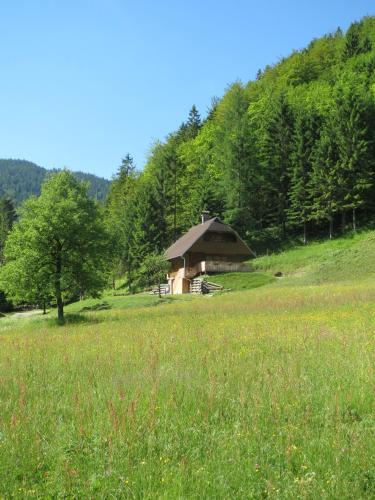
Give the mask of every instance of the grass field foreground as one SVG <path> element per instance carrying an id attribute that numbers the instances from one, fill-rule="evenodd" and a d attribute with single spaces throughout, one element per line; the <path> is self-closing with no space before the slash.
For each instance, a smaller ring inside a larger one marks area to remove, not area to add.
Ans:
<path id="1" fill-rule="evenodd" d="M 0 338 L 0 498 L 66 497 L 85 498 L 260 498 L 372 498 L 375 494 L 375 424 L 374 411 L 375 367 L 375 287 L 366 282 L 354 284 L 291 287 L 273 286 L 209 297 L 193 297 L 188 300 L 160 301 L 155 297 L 136 296 L 132 308 L 127 301 L 107 309 L 78 313 L 74 309 L 66 326 L 57 328 L 50 319 L 30 319 L 12 323 L 6 318 Z"/>

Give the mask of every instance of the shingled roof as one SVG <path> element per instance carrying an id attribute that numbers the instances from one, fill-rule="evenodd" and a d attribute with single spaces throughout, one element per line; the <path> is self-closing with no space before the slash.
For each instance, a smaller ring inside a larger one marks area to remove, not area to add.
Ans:
<path id="1" fill-rule="evenodd" d="M 230 233 L 236 235 L 236 242 L 227 244 L 225 248 L 230 255 L 252 256 L 253 253 L 248 246 L 230 226 L 222 223 L 218 217 L 215 217 L 193 227 L 166 250 L 165 254 L 167 259 L 171 260 L 175 258 L 181 257 L 186 254 L 189 250 L 194 250 L 192 247 L 198 242 L 203 235 L 207 232 Z"/>

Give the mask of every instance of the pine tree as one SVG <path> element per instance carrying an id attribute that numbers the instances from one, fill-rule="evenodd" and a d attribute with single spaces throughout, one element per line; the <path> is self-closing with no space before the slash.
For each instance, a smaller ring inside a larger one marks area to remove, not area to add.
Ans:
<path id="1" fill-rule="evenodd" d="M 288 194 L 290 179 L 292 153 L 294 145 L 294 118 L 292 109 L 288 102 L 284 93 L 281 93 L 277 98 L 269 101 L 269 107 L 267 115 L 264 118 L 264 125 L 260 132 L 261 137 L 260 141 L 260 162 L 269 192 L 270 223 L 276 224 L 282 228 L 283 235 L 285 235 L 288 204 Z"/>
<path id="2" fill-rule="evenodd" d="M 354 87 L 350 86 L 346 89 L 339 89 L 336 96 L 336 111 L 334 115 L 334 125 L 336 130 L 336 134 L 338 147 L 338 166 L 340 177 L 340 184 L 342 195 L 342 210 L 344 214 L 347 209 L 352 210 L 352 217 L 353 229 L 356 230 L 356 210 L 365 204 L 366 196 L 372 186 L 373 178 L 372 170 L 369 159 L 369 149 L 367 127 L 365 120 L 365 112 L 366 106 L 364 94 L 357 83 Z"/>
<path id="3" fill-rule="evenodd" d="M 134 201 L 134 226 L 133 239 L 134 243 L 133 250 L 134 265 L 138 268 L 147 256 L 154 253 L 160 254 L 166 247 L 165 240 L 167 232 L 166 222 L 163 216 L 163 211 L 157 191 L 154 180 L 145 178 L 141 180 L 138 186 Z"/>
<path id="4" fill-rule="evenodd" d="M 200 115 L 195 105 L 193 105 L 189 113 L 187 122 L 186 123 L 188 136 L 187 137 L 185 136 L 186 139 L 191 139 L 197 136 L 198 133 L 201 127 L 201 120 Z"/>
<path id="5" fill-rule="evenodd" d="M 164 220 L 166 225 L 166 230 L 165 239 L 170 243 L 176 239 L 180 234 L 183 226 L 182 215 L 183 211 L 184 195 L 182 188 L 185 166 L 181 161 L 178 154 L 179 146 L 183 143 L 181 129 L 178 132 L 170 135 L 165 143 L 157 143 L 153 148 L 151 157 L 146 166 L 144 173 L 145 176 L 150 177 L 156 181 L 151 183 L 153 188 L 157 193 L 158 204 L 160 211 L 159 218 Z"/>
<path id="6" fill-rule="evenodd" d="M 251 182 L 253 175 L 253 146 L 250 138 L 248 109 L 249 103 L 248 97 L 242 84 L 238 82 L 230 87 L 226 95 L 217 107 L 216 118 L 218 126 L 215 141 L 215 160 L 219 165 L 222 171 L 221 184 L 218 191 L 223 193 L 225 206 L 224 218 L 230 224 L 241 234 L 245 234 L 246 229 L 252 224 L 253 218 L 251 209 L 253 193 Z"/>
<path id="7" fill-rule="evenodd" d="M 295 127 L 294 146 L 294 151 L 292 155 L 292 162 L 290 176 L 289 204 L 288 215 L 288 221 L 293 225 L 303 225 L 303 241 L 305 245 L 307 241 L 307 224 L 310 218 L 311 208 L 311 200 L 308 188 L 312 169 L 312 152 L 315 144 L 319 137 L 319 129 L 320 121 L 314 112 L 307 113 L 300 111 L 296 119 Z"/>
<path id="8" fill-rule="evenodd" d="M 366 36 L 363 36 L 362 33 L 363 23 L 354 22 L 350 26 L 346 34 L 346 40 L 343 55 L 343 59 L 344 61 L 359 54 L 367 52 L 371 50 L 372 46 L 370 39 Z"/>
<path id="9" fill-rule="evenodd" d="M 113 286 L 117 275 L 127 272 L 129 290 L 131 290 L 132 284 L 133 256 L 134 206 L 133 205 L 134 193 L 139 175 L 136 170 L 133 159 L 128 153 L 123 159 L 122 163 L 113 179 L 107 201 L 107 222 L 108 228 L 111 234 L 114 247 L 113 278 Z"/>
<path id="10" fill-rule="evenodd" d="M 337 164 L 338 158 L 337 143 L 331 121 L 323 125 L 319 139 L 315 144 L 312 154 L 312 169 L 310 179 L 308 186 L 309 195 L 312 199 L 310 219 L 317 221 L 328 221 L 329 225 L 329 238 L 332 239 L 333 235 L 333 229 L 334 217 L 340 208 L 340 199 L 339 176 Z"/>
<path id="11" fill-rule="evenodd" d="M 360 52 L 360 34 L 359 23 L 356 22 L 351 24 L 346 34 L 346 38 L 344 51 L 343 56 L 344 60 L 352 57 Z"/>

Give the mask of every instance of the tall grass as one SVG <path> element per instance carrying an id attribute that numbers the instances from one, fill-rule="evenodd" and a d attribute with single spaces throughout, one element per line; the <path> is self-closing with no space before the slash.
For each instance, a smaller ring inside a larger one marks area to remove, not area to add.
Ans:
<path id="1" fill-rule="evenodd" d="M 375 496 L 375 429 L 374 406 L 375 288 L 366 283 L 353 286 L 339 285 L 312 287 L 270 287 L 212 297 L 201 297 L 153 306 L 148 303 L 83 313 L 84 322 L 72 322 L 59 329 L 50 320 L 33 320 L 5 323 L 0 340 L 0 497 L 29 498 L 125 498 L 369 498 Z"/>

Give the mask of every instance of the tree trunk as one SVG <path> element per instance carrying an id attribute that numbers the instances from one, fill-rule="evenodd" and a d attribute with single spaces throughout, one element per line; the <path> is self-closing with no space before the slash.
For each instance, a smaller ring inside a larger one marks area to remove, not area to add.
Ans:
<path id="1" fill-rule="evenodd" d="M 174 242 L 177 238 L 177 165 L 175 165 L 174 178 L 174 198 L 173 217 L 173 234 Z"/>
<path id="2" fill-rule="evenodd" d="M 128 260 L 128 284 L 129 294 L 132 294 L 132 273 L 131 264 Z"/>
<path id="3" fill-rule="evenodd" d="M 329 221 L 329 239 L 332 239 L 333 235 L 333 218 L 334 217 L 330 216 Z"/>
<path id="4" fill-rule="evenodd" d="M 303 244 L 306 245 L 307 241 L 307 224 L 305 220 L 303 223 Z"/>
<path id="5" fill-rule="evenodd" d="M 353 230 L 356 231 L 356 210 L 357 209 L 353 208 L 352 215 L 353 226 Z"/>
<path id="6" fill-rule="evenodd" d="M 162 298 L 161 293 L 161 289 L 160 278 L 158 281 L 158 294 L 160 299 Z"/>
<path id="7" fill-rule="evenodd" d="M 341 228 L 343 234 L 345 232 L 346 222 L 346 214 L 345 210 L 343 210 L 341 218 Z"/>
<path id="8" fill-rule="evenodd" d="M 61 245 L 62 244 L 58 243 L 56 251 L 56 262 L 55 285 L 55 296 L 57 305 L 58 315 L 58 324 L 64 324 L 65 320 L 64 321 L 64 316 L 63 303 L 61 289 L 61 276 L 62 266 Z"/>
<path id="9" fill-rule="evenodd" d="M 61 288 L 60 279 L 56 281 L 55 286 L 55 295 L 57 304 L 58 316 L 58 323 L 60 324 L 64 324 L 65 320 L 64 318 L 63 303 L 61 292 Z"/>
<path id="10" fill-rule="evenodd" d="M 43 315 L 47 314 L 46 313 L 46 301 L 47 300 L 43 299 Z"/>

